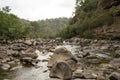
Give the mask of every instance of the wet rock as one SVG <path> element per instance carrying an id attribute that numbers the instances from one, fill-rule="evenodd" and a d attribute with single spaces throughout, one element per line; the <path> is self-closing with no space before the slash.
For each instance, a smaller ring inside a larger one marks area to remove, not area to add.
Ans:
<path id="1" fill-rule="evenodd" d="M 86 59 L 96 59 L 97 58 L 96 53 L 92 52 L 94 53 L 89 53 L 89 55 L 84 58 Z"/>
<path id="2" fill-rule="evenodd" d="M 0 62 L 5 63 L 11 61 L 11 58 L 9 57 L 7 57 L 1 60 L 3 61 Z"/>
<path id="3" fill-rule="evenodd" d="M 112 60 L 111 59 L 110 64 L 111 64 L 113 68 L 118 69 L 120 68 L 120 58 L 116 58 Z"/>
<path id="4" fill-rule="evenodd" d="M 97 80 L 95 79 L 73 79 L 76 80 Z"/>
<path id="5" fill-rule="evenodd" d="M 91 71 L 87 70 L 82 73 L 85 79 L 97 79 L 98 76 L 97 75 L 94 71 Z"/>
<path id="6" fill-rule="evenodd" d="M 82 57 L 86 57 L 90 55 L 90 53 L 88 52 L 86 53 L 81 54 L 84 56 Z"/>
<path id="7" fill-rule="evenodd" d="M 54 53 L 48 62 L 48 67 L 52 67 L 55 62 L 58 61 L 63 61 L 72 60 L 76 62 L 77 62 L 76 58 L 72 55 L 72 53 L 65 48 L 64 47 L 56 49 Z"/>
<path id="8" fill-rule="evenodd" d="M 105 59 L 103 60 L 107 59 L 105 60 L 111 60 L 112 58 L 112 57 L 104 53 L 100 53 L 96 54 L 96 57 L 99 59 Z"/>
<path id="9" fill-rule="evenodd" d="M 44 70 L 43 73 L 45 73 L 49 70 Z"/>
<path id="10" fill-rule="evenodd" d="M 83 73 L 83 69 L 81 67 L 77 67 L 79 68 L 74 72 L 73 71 L 73 75 L 72 75 L 74 79 L 77 78 L 84 78 L 83 74 L 81 73 Z"/>
<path id="11" fill-rule="evenodd" d="M 65 62 L 56 62 L 52 68 L 50 72 L 50 75 L 48 75 L 52 78 L 59 78 L 63 80 L 67 80 L 72 78 L 72 71 L 69 65 Z"/>
<path id="12" fill-rule="evenodd" d="M 116 50 L 115 53 L 115 58 L 120 58 L 120 50 Z"/>
<path id="13" fill-rule="evenodd" d="M 30 57 L 25 57 L 20 60 L 23 62 L 31 63 L 32 62 L 32 58 Z"/>
<path id="14" fill-rule="evenodd" d="M 52 78 L 48 79 L 45 80 L 60 80 L 62 79 L 57 79 Z"/>
<path id="15" fill-rule="evenodd" d="M 28 45 L 32 45 L 32 41 L 31 40 L 27 40 L 23 42 Z"/>
<path id="16" fill-rule="evenodd" d="M 88 79 L 97 79 L 98 76 L 94 71 L 90 70 L 84 70 L 80 68 L 81 69 L 77 69 L 73 74 L 73 78 Z"/>
<path id="17" fill-rule="evenodd" d="M 54 52 L 56 50 L 54 49 L 49 49 L 50 52 Z"/>
<path id="18" fill-rule="evenodd" d="M 9 45 L 9 49 L 16 51 L 26 50 L 26 45 L 22 43 L 13 43 L 13 45 L 12 43 L 10 47 Z"/>
<path id="19" fill-rule="evenodd" d="M 76 57 L 79 58 L 83 58 L 83 55 L 79 54 L 75 54 Z"/>
<path id="20" fill-rule="evenodd" d="M 109 45 L 104 45 L 103 47 L 102 45 L 100 49 L 102 50 L 105 50 L 109 48 Z"/>
<path id="21" fill-rule="evenodd" d="M 59 40 L 57 41 L 62 42 L 63 39 L 61 37 L 57 37 L 56 40 Z"/>
<path id="22" fill-rule="evenodd" d="M 109 75 L 109 80 L 120 80 L 120 73 L 114 72 L 112 73 L 111 73 L 110 77 Z"/>
<path id="23" fill-rule="evenodd" d="M 68 63 L 68 64 L 73 72 L 74 71 L 78 68 L 76 67 L 78 67 L 76 62 L 72 60 L 67 60 L 64 62 Z"/>
<path id="24" fill-rule="evenodd" d="M 107 55 L 104 53 L 105 54 L 101 53 L 92 53 L 88 56 L 84 58 L 87 60 L 84 62 L 96 64 L 104 62 L 107 62 L 111 60 L 113 58 L 111 56 Z"/>
<path id="25" fill-rule="evenodd" d="M 27 57 L 31 57 L 32 59 L 36 59 L 38 57 L 37 53 L 33 52 L 29 52 L 25 51 L 27 52 L 22 51 L 20 55 L 21 57 L 22 58 Z"/>
<path id="26" fill-rule="evenodd" d="M 80 38 L 74 37 L 73 39 L 72 37 L 70 41 L 74 43 L 76 43 L 80 42 Z"/>
<path id="27" fill-rule="evenodd" d="M 24 64 L 29 64 L 35 66 L 38 62 L 38 60 L 34 59 L 33 59 L 30 57 L 25 57 L 21 59 L 21 62 Z"/>
<path id="28" fill-rule="evenodd" d="M 19 57 L 20 55 L 18 51 L 8 50 L 7 49 L 7 54 L 14 57 Z"/>
<path id="29" fill-rule="evenodd" d="M 5 80 L 11 80 L 9 79 L 2 79 Z"/>
<path id="30" fill-rule="evenodd" d="M 7 63 L 11 65 L 17 64 L 16 63 L 15 61 L 11 61 Z"/>
<path id="31" fill-rule="evenodd" d="M 19 69 L 23 67 L 20 65 L 17 66 L 13 67 L 9 70 L 13 71 L 17 69 Z"/>
<path id="32" fill-rule="evenodd" d="M 8 54 L 7 56 L 6 52 L 0 50 L 0 59 L 4 59 L 8 57 Z"/>
<path id="33" fill-rule="evenodd" d="M 4 70 L 6 70 L 10 69 L 10 65 L 8 64 L 2 64 L 1 68 Z"/>
<path id="34" fill-rule="evenodd" d="M 50 60 L 44 59 L 43 58 L 42 62 L 48 62 Z"/>
<path id="35" fill-rule="evenodd" d="M 33 46 L 36 46 L 37 45 L 37 41 L 34 40 L 32 43 Z"/>
<path id="36" fill-rule="evenodd" d="M 84 61 L 90 64 L 98 64 L 102 62 L 101 60 L 97 59 L 86 59 L 88 60 Z"/>

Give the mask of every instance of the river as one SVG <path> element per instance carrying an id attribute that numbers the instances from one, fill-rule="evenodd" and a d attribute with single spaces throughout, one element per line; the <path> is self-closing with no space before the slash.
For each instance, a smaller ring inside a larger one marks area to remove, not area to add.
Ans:
<path id="1" fill-rule="evenodd" d="M 42 52 L 37 51 L 38 53 L 38 58 L 40 61 L 38 64 L 39 67 L 37 67 L 23 66 L 22 64 L 18 65 L 18 69 L 12 70 L 14 71 L 8 70 L 8 71 L 0 69 L 0 80 L 49 80 L 50 79 L 49 76 L 49 71 L 47 67 L 47 62 L 45 61 L 41 61 L 44 60 L 49 60 L 50 56 L 51 55 L 54 53 L 47 52 L 46 51 L 43 55 Z M 65 45 L 67 44 L 60 46 L 56 46 L 56 48 L 65 47 L 74 54 L 77 49 L 79 46 L 71 45 Z M 54 80 L 53 78 L 52 80 Z"/>

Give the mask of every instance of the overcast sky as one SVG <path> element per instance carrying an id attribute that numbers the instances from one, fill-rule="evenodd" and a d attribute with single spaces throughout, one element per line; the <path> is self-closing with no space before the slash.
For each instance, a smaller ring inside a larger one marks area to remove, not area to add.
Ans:
<path id="1" fill-rule="evenodd" d="M 0 0 L 0 8 L 6 6 L 10 6 L 11 10 L 12 8 L 11 13 L 13 13 L 21 18 L 32 20 L 36 20 L 50 18 L 65 17 L 71 17 L 74 10 L 75 4 L 75 0 Z"/>

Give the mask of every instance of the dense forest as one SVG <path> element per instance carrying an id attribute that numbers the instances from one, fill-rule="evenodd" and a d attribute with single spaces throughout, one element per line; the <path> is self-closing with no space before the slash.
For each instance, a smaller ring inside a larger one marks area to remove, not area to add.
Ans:
<path id="1" fill-rule="evenodd" d="M 59 32 L 61 30 L 66 27 L 67 27 L 69 19 L 67 18 L 63 18 L 47 19 L 45 20 L 31 21 L 23 19 L 21 19 L 15 15 L 10 13 L 11 8 L 10 10 L 9 6 L 5 6 L 7 7 L 2 7 L 4 8 L 0 9 L 0 38 L 3 39 L 3 38 L 6 39 L 16 39 L 24 37 L 33 38 L 39 38 L 37 37 L 46 38 L 52 38 L 56 36 Z"/>
<path id="2" fill-rule="evenodd" d="M 19 38 L 24 36 L 28 36 L 32 29 L 32 26 L 27 22 L 23 21 L 15 15 L 10 13 L 9 13 L 11 9 L 7 6 L 5 7 L 3 7 L 0 11 L 0 38 Z"/>
<path id="3" fill-rule="evenodd" d="M 69 38 L 77 36 L 77 37 L 92 38 L 97 38 L 102 37 L 107 38 L 105 37 L 110 38 L 119 38 L 120 36 L 118 35 L 119 31 L 118 31 L 120 28 L 118 22 L 119 24 L 119 20 L 120 10 L 119 6 L 120 2 L 119 0 L 109 0 L 111 1 L 107 0 L 76 0 L 76 4 L 74 17 L 70 20 L 69 25 L 67 28 L 62 31 L 61 32 L 59 35 L 65 38 Z M 114 29 L 116 25 L 117 25 L 116 29 Z M 113 33 L 115 34 L 112 34 Z"/>
<path id="4" fill-rule="evenodd" d="M 56 37 L 59 32 L 63 29 L 67 27 L 69 20 L 70 19 L 66 18 L 62 17 L 64 18 L 60 18 L 50 19 L 42 20 L 34 21 L 30 22 L 33 27 L 34 38 L 35 37 L 39 37 L 48 38 L 52 38 Z"/>

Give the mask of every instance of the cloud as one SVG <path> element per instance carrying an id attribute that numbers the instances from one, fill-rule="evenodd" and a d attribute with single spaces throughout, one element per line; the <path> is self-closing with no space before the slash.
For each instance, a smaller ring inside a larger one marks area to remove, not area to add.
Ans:
<path id="1" fill-rule="evenodd" d="M 0 0 L 0 7 L 7 6 L 11 6 L 9 7 L 13 10 L 11 12 L 15 14 L 21 18 L 23 18 L 31 20 L 45 19 L 48 18 L 64 17 L 68 17 L 72 16 L 72 13 L 74 9 L 75 4 L 75 0 Z"/>

